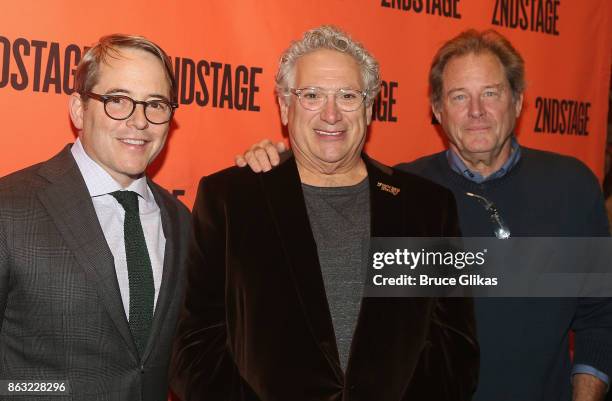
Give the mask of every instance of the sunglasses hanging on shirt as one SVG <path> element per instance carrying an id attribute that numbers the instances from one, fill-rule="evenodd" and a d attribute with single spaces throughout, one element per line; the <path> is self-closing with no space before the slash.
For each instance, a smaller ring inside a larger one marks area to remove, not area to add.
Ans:
<path id="1" fill-rule="evenodd" d="M 489 213 L 490 219 L 496 226 L 494 232 L 495 236 L 499 239 L 508 239 L 511 235 L 510 229 L 508 227 L 504 222 L 493 202 L 490 201 L 484 197 L 470 192 L 466 192 L 466 195 L 476 199 L 480 203 L 484 206 L 485 210 Z"/>

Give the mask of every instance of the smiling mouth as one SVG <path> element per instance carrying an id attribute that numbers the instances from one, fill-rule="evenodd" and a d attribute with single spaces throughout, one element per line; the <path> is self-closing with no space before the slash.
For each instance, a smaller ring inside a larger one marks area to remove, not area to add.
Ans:
<path id="1" fill-rule="evenodd" d="M 344 134 L 345 131 L 344 130 L 338 131 L 329 131 L 319 130 L 315 129 L 314 131 L 319 135 L 329 137 L 336 137 L 341 135 Z"/>
<path id="2" fill-rule="evenodd" d="M 139 139 L 135 139 L 125 138 L 123 139 L 119 139 L 121 142 L 130 145 L 139 145 L 141 146 L 146 144 L 147 142 L 147 141 Z"/>

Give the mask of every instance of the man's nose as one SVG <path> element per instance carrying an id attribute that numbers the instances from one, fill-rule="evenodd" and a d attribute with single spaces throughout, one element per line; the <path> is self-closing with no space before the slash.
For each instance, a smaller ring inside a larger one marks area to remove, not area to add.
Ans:
<path id="1" fill-rule="evenodd" d="M 320 116 L 322 120 L 330 124 L 334 124 L 342 119 L 342 111 L 338 107 L 336 102 L 336 98 L 334 94 L 330 94 L 327 96 L 327 100 L 321 111 Z"/>
<path id="2" fill-rule="evenodd" d="M 484 114 L 484 110 L 482 102 L 482 99 L 479 97 L 473 97 L 470 99 L 469 108 L 469 113 L 470 117 L 477 118 L 481 118 Z"/>
<path id="3" fill-rule="evenodd" d="M 128 119 L 127 123 L 128 125 L 140 130 L 147 128 L 149 124 L 148 120 L 146 119 L 145 110 L 145 104 L 136 104 L 134 110 L 132 114 Z"/>

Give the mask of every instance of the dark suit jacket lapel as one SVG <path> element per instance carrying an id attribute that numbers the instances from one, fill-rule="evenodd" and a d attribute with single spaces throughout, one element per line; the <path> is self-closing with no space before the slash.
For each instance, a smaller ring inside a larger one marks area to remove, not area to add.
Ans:
<path id="1" fill-rule="evenodd" d="M 367 156 L 363 154 L 368 173 L 370 191 L 371 229 L 371 237 L 384 236 L 404 236 L 404 212 L 402 198 L 407 195 L 401 192 L 400 186 L 396 181 L 392 174 L 393 170 L 371 159 Z"/>
<path id="2" fill-rule="evenodd" d="M 109 315 L 135 357 L 137 350 L 133 341 L 123 306 L 114 266 L 113 256 L 108 246 L 101 228 L 90 196 L 82 176 L 70 152 L 70 144 L 62 152 L 41 166 L 38 173 L 50 182 L 48 186 L 38 194 L 40 200 L 55 223 L 59 231 L 78 262 L 82 267 L 91 281 L 98 284 L 98 293 Z"/>
<path id="3" fill-rule="evenodd" d="M 395 401 L 400 400 L 406 384 L 413 372 L 424 339 L 423 334 L 419 329 L 423 327 L 427 317 L 428 300 L 424 298 L 419 300 L 410 300 L 398 298 L 363 298 L 358 320 L 351 346 L 351 351 L 347 373 L 347 380 L 357 385 L 365 399 L 376 399 L 380 401 Z M 404 197 L 415 195 L 405 193 L 405 189 L 394 176 L 391 168 L 380 164 L 364 155 L 369 178 L 371 219 L 371 237 L 405 236 L 408 231 L 405 226 L 407 212 Z M 397 333 L 406 333 L 401 342 L 397 343 Z"/>
<path id="4" fill-rule="evenodd" d="M 406 383 L 412 374 L 424 340 L 423 323 L 428 317 L 429 300 L 425 299 L 407 303 L 402 299 L 364 298 L 353 340 L 346 377 L 374 399 L 383 401 L 400 399 Z M 321 350 L 327 357 L 338 377 L 343 376 L 339 361 L 334 332 L 321 273 L 316 246 L 309 222 L 295 160 L 291 157 L 274 170 L 260 176 L 261 181 L 268 198 L 270 211 L 278 230 L 285 256 L 288 262 L 306 319 Z M 413 195 L 402 192 L 400 183 L 394 178 L 392 169 L 375 162 L 364 155 L 369 178 L 371 209 L 371 236 L 404 236 L 408 231 L 405 226 L 407 218 L 404 197 Z M 388 349 L 392 341 L 397 341 L 397 332 L 409 333 L 396 355 Z"/>
<path id="5" fill-rule="evenodd" d="M 178 211 L 176 205 L 164 198 L 160 193 L 160 189 L 154 184 L 149 182 L 150 187 L 160 211 L 163 231 L 166 241 L 165 245 L 163 269 L 161 285 L 156 304 L 153 323 L 148 343 L 143 356 L 143 361 L 147 358 L 155 347 L 155 342 L 159 337 L 159 333 L 164 323 L 172 297 L 177 295 L 176 287 L 181 284 L 178 281 L 178 273 L 179 269 L 176 249 L 180 231 L 178 225 L 179 221 Z"/>
<path id="6" fill-rule="evenodd" d="M 295 159 L 291 157 L 278 167 L 267 173 L 260 175 L 261 182 L 268 197 L 269 209 L 279 234 L 283 251 L 287 260 L 301 304 L 304 314 L 321 351 L 326 357 L 338 375 L 342 375 L 332 322 L 326 295 L 315 241 L 311 230 Z"/>

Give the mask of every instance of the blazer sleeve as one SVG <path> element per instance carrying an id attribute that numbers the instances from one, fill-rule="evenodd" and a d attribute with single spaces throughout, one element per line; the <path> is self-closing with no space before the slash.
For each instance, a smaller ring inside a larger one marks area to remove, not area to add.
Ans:
<path id="1" fill-rule="evenodd" d="M 403 399 L 407 401 L 411 400 L 428 401 L 466 401 L 471 400 L 477 386 L 479 371 L 479 348 L 477 340 L 476 327 L 473 298 L 436 298 L 434 304 L 428 337 L 415 371 Z M 443 236 L 448 237 L 457 237 L 461 236 L 454 197 L 450 192 L 446 204 L 447 215 L 444 223 Z"/>
<path id="2" fill-rule="evenodd" d="M 170 374 L 171 388 L 182 401 L 202 400 L 245 401 L 258 399 L 241 378 L 228 346 L 228 339 L 225 302 L 226 270 L 226 195 L 223 186 L 211 184 L 210 180 L 203 178 L 200 183 L 193 210 L 193 233 L 187 259 L 187 276 L 185 297 L 175 336 Z"/>
<path id="3" fill-rule="evenodd" d="M 0 333 L 2 330 L 8 295 L 9 285 L 9 255 L 6 230 L 0 215 Z"/>

